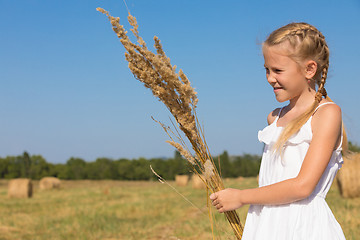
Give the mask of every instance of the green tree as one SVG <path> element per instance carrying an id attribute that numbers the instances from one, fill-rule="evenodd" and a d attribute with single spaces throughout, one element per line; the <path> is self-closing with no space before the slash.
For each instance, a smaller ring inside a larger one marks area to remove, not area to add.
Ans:
<path id="1" fill-rule="evenodd" d="M 113 160 L 106 158 L 99 158 L 94 162 L 88 162 L 86 167 L 87 171 L 87 177 L 90 179 L 117 179 L 118 175 L 116 167 L 116 165 Z"/>
<path id="2" fill-rule="evenodd" d="M 0 178 L 5 178 L 5 174 L 6 175 L 8 174 L 9 160 L 8 158 L 0 158 Z"/>
<path id="3" fill-rule="evenodd" d="M 63 164 L 59 163 L 57 164 L 49 165 L 51 166 L 49 170 L 49 176 L 53 176 L 62 179 L 69 179 L 68 176 L 68 168 L 66 164 Z"/>
<path id="4" fill-rule="evenodd" d="M 132 168 L 132 164 L 131 160 L 125 159 L 120 159 L 115 162 L 115 163 L 117 167 L 118 179 L 123 180 L 134 180 L 135 178 L 135 174 Z"/>
<path id="5" fill-rule="evenodd" d="M 79 158 L 73 158 L 73 157 L 69 159 L 66 164 L 67 166 L 67 174 L 66 179 L 75 179 L 73 180 L 80 179 L 85 179 L 87 178 L 86 171 L 86 163 L 83 159 Z"/>
<path id="6" fill-rule="evenodd" d="M 23 177 L 29 178 L 30 176 L 31 160 L 29 154 L 25 151 L 24 150 L 23 157 L 23 161 L 22 159 L 23 163 L 22 176 Z M 20 156 L 19 157 L 20 159 Z"/>
<path id="7" fill-rule="evenodd" d="M 150 161 L 149 165 L 153 166 L 152 167 L 156 172 L 158 174 L 165 179 L 171 179 L 171 177 L 169 173 L 169 169 L 170 165 L 168 161 L 163 159 L 157 158 L 151 158 Z M 156 180 L 157 178 L 152 172 L 151 179 Z"/>
<path id="8" fill-rule="evenodd" d="M 33 179 L 41 179 L 41 178 L 49 175 L 50 165 L 51 164 L 47 163 L 45 159 L 40 155 L 34 155 L 30 157 L 30 167 L 28 171 L 28 176 Z"/>
<path id="9" fill-rule="evenodd" d="M 246 177 L 255 176 L 258 174 L 260 166 L 261 158 L 260 156 L 256 155 L 245 154 L 241 156 L 236 156 L 234 161 L 233 164 L 233 169 L 235 173 L 234 177 L 242 176 Z"/>
<path id="10" fill-rule="evenodd" d="M 225 150 L 220 156 L 220 164 L 221 176 L 225 178 L 229 177 L 233 177 L 234 174 L 233 173 L 232 163 L 230 162 L 230 158 L 227 151 Z"/>
<path id="11" fill-rule="evenodd" d="M 8 170 L 6 174 L 5 173 L 4 178 L 10 179 L 14 178 L 25 177 L 24 174 L 25 173 L 24 169 L 24 165 L 23 156 L 7 156 L 6 158 L 8 162 Z"/>
<path id="12" fill-rule="evenodd" d="M 130 163 L 132 163 L 132 169 L 134 173 L 134 179 L 132 180 L 150 180 L 152 172 L 151 171 L 149 165 L 150 162 L 145 159 L 146 158 L 141 157 L 137 160 L 134 160 Z"/>

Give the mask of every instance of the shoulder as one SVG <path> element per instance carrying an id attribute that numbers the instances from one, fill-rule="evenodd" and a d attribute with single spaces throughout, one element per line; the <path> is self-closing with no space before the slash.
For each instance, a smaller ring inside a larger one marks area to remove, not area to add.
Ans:
<path id="1" fill-rule="evenodd" d="M 267 121 L 269 125 L 274 122 L 274 121 L 278 115 L 280 111 L 281 108 L 277 108 L 275 109 L 269 113 L 267 117 Z"/>
<path id="2" fill-rule="evenodd" d="M 336 104 L 326 104 L 324 105 L 319 107 L 313 114 L 312 120 L 311 122 L 312 128 L 314 133 L 318 131 L 333 131 L 337 132 L 342 125 L 342 115 L 341 108 Z"/>

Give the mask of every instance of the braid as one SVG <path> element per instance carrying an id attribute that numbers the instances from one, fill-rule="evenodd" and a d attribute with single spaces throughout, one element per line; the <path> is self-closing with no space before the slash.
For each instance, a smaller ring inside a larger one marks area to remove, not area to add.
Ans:
<path id="1" fill-rule="evenodd" d="M 315 99 L 319 104 L 323 96 L 324 97 L 327 98 L 327 93 L 324 86 L 326 81 L 329 65 L 329 50 L 327 45 L 325 39 L 324 35 L 314 27 L 308 24 L 303 23 L 299 23 L 299 27 L 287 32 L 288 40 L 292 41 L 291 40 L 294 36 L 299 37 L 301 42 L 307 37 L 312 38 L 315 44 L 315 49 L 320 49 L 319 54 L 322 61 L 317 62 L 324 62 L 323 66 L 319 66 L 319 70 L 322 68 L 320 76 L 322 78 L 316 81 L 317 85 L 319 86 L 315 96 Z M 293 45 L 295 44 L 297 43 L 293 43 Z"/>
<path id="2" fill-rule="evenodd" d="M 328 73 L 329 65 L 329 50 L 323 34 L 313 26 L 303 22 L 298 23 L 290 23 L 272 32 L 265 41 L 263 46 L 273 46 L 288 42 L 293 49 L 288 49 L 288 56 L 297 62 L 309 59 L 314 60 L 317 64 L 317 69 L 313 79 L 318 86 L 318 90 L 316 92 L 314 102 L 303 114 L 289 122 L 285 127 L 273 147 L 277 151 L 281 154 L 283 150 L 283 147 L 287 140 L 300 129 L 313 114 L 316 108 L 324 96 L 327 100 L 332 101 L 327 95 L 325 88 L 325 85 Z M 344 140 L 342 146 L 344 150 L 347 149 L 346 133 L 343 126 L 343 132 Z"/>
<path id="3" fill-rule="evenodd" d="M 291 23 L 278 29 L 271 33 L 265 42 L 266 46 L 272 46 L 288 42 L 292 48 L 288 50 L 288 56 L 292 58 L 295 62 L 300 62 L 307 59 L 313 59 L 317 64 L 317 69 L 313 79 L 318 87 L 313 104 L 300 116 L 294 119 L 286 125 L 278 139 L 272 148 L 282 153 L 282 147 L 289 138 L 298 131 L 305 122 L 310 118 L 321 101 L 323 96 L 327 98 L 327 93 L 325 89 L 325 85 L 327 77 L 329 65 L 329 50 L 325 38 L 321 32 L 313 26 L 302 22 L 299 23 Z"/>
<path id="4" fill-rule="evenodd" d="M 319 83 L 318 82 L 319 87 L 317 92 L 315 96 L 315 100 L 319 102 L 319 104 L 323 96 L 326 98 L 327 97 L 327 93 L 324 86 L 326 81 L 328 72 L 329 64 L 329 50 L 324 38 L 323 36 L 319 38 L 322 45 L 323 60 L 325 63 L 321 71 L 321 79 Z"/>
<path id="5" fill-rule="evenodd" d="M 297 36 L 301 38 L 302 41 L 306 36 L 313 35 L 316 37 L 317 37 L 322 40 L 325 40 L 325 38 L 320 31 L 319 31 L 314 27 L 308 24 L 304 23 L 299 23 L 298 26 L 298 28 L 293 29 L 295 30 L 290 30 L 286 35 L 290 38 L 293 36 Z M 321 42 L 324 43 L 324 41 Z M 311 32 L 313 33 L 308 33 Z"/>
<path id="6" fill-rule="evenodd" d="M 323 68 L 322 73 L 322 78 L 321 78 L 318 90 L 316 93 L 315 98 L 316 101 L 320 103 L 321 100 L 324 95 L 325 99 L 327 97 L 327 93 L 324 86 L 326 81 L 328 69 L 329 64 L 328 64 Z"/>

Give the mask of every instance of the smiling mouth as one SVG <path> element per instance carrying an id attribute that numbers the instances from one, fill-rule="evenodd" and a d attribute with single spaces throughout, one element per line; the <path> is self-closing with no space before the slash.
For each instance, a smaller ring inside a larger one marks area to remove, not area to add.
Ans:
<path id="1" fill-rule="evenodd" d="M 281 89 L 283 89 L 283 87 L 273 87 L 274 90 Z"/>

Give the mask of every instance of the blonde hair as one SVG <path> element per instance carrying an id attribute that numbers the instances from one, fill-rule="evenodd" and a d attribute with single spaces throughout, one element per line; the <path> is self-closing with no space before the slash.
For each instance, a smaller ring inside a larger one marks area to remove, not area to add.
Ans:
<path id="1" fill-rule="evenodd" d="M 317 63 L 317 69 L 313 79 L 318 87 L 313 104 L 301 115 L 288 123 L 283 130 L 277 141 L 274 145 L 274 149 L 277 151 L 282 152 L 282 147 L 291 136 L 300 130 L 300 128 L 304 125 L 314 112 L 324 96 L 328 101 L 333 101 L 328 97 L 324 86 L 326 81 L 329 65 L 329 49 L 325 40 L 325 38 L 321 32 L 313 26 L 307 23 L 301 22 L 299 23 L 291 23 L 279 28 L 270 34 L 263 44 L 263 46 L 273 46 L 288 42 L 292 49 L 289 54 L 290 58 L 297 62 L 310 59 Z M 347 151 L 347 138 L 343 123 L 342 125 L 343 137 L 343 141 L 342 145 L 343 151 Z"/>

